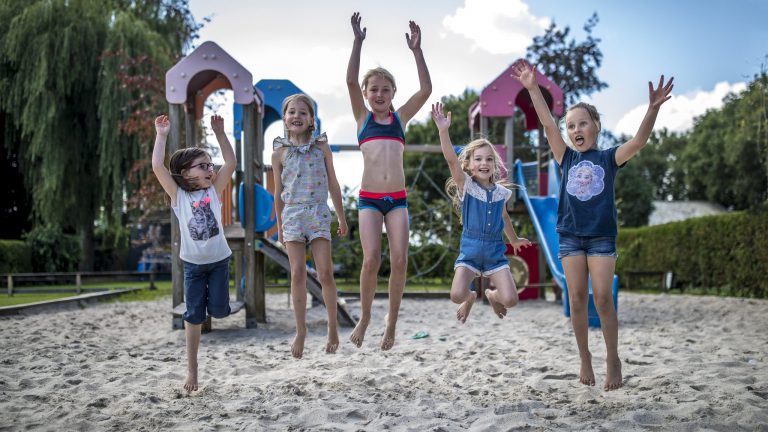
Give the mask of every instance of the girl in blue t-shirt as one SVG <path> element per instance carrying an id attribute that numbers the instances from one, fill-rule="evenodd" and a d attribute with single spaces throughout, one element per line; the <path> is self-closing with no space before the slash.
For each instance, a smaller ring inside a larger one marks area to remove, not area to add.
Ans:
<path id="1" fill-rule="evenodd" d="M 523 59 L 513 65 L 512 74 L 528 90 L 554 156 L 563 173 L 558 210 L 557 231 L 560 235 L 558 255 L 562 262 L 568 288 L 572 323 L 581 359 L 580 382 L 587 385 L 596 385 L 588 343 L 588 278 L 591 274 L 594 300 L 600 319 L 607 350 L 607 370 L 604 390 L 613 390 L 622 386 L 621 364 L 617 350 L 618 324 L 612 297 L 612 281 L 616 260 L 617 214 L 614 195 L 614 180 L 617 170 L 642 149 L 650 135 L 661 105 L 670 98 L 673 77 L 665 84 L 663 74 L 655 89 L 649 81 L 649 107 L 635 136 L 623 145 L 606 150 L 597 150 L 597 140 L 601 127 L 599 115 L 595 107 L 586 103 L 578 103 L 566 111 L 564 124 L 571 146 L 566 145 L 560 130 L 549 110 L 537 82 L 535 68 Z"/>
<path id="2" fill-rule="evenodd" d="M 527 239 L 517 237 L 506 209 L 506 203 L 512 194 L 501 177 L 501 159 L 491 143 L 484 139 L 475 140 L 466 145 L 457 158 L 449 134 L 452 113 L 444 114 L 442 103 L 432 104 L 432 116 L 439 132 L 442 151 L 452 175 L 446 183 L 446 189 L 460 215 L 463 228 L 460 243 L 460 252 L 455 264 L 455 273 L 451 289 L 451 300 L 460 305 L 456 315 L 460 322 L 465 323 L 476 298 L 476 293 L 468 288 L 473 278 L 480 276 L 488 277 L 496 288 L 486 291 L 486 296 L 496 315 L 501 319 L 505 316 L 508 308 L 515 306 L 518 301 L 517 290 L 505 255 L 506 247 L 503 236 L 506 234 L 515 252 L 531 244 Z"/>

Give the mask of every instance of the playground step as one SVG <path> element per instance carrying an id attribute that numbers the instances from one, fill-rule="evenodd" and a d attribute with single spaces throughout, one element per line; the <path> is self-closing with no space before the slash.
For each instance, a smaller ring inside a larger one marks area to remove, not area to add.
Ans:
<path id="1" fill-rule="evenodd" d="M 244 308 L 244 302 L 238 301 L 230 301 L 231 314 L 235 314 Z M 187 308 L 185 303 L 181 303 L 173 308 L 171 312 L 173 314 L 181 315 L 186 312 Z"/>

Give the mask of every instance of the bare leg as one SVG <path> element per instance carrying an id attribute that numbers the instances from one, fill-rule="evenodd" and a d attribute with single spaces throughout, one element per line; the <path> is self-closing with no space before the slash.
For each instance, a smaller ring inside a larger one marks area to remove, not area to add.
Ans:
<path id="1" fill-rule="evenodd" d="M 593 256 L 588 258 L 589 271 L 592 277 L 593 296 L 600 320 L 606 347 L 606 379 L 603 388 L 608 391 L 623 387 L 622 379 L 621 364 L 617 350 L 618 338 L 618 327 L 617 314 L 613 303 L 612 290 L 613 275 L 615 270 L 616 257 Z"/>
<path id="2" fill-rule="evenodd" d="M 586 385 L 595 386 L 595 379 L 591 361 L 591 354 L 588 347 L 588 272 L 586 255 L 562 257 L 562 262 L 568 288 L 568 292 L 571 314 L 571 321 L 578 347 L 581 362 L 580 373 L 580 382 Z"/>
<path id="3" fill-rule="evenodd" d="M 390 211 L 385 218 L 385 222 L 390 253 L 390 272 L 388 288 L 389 296 L 389 307 L 386 319 L 386 328 L 380 345 L 382 350 L 390 350 L 395 343 L 396 325 L 405 284 L 407 269 L 409 238 L 408 208 L 401 208 Z"/>
<path id="4" fill-rule="evenodd" d="M 307 302 L 306 283 L 306 277 L 305 245 L 303 242 L 289 241 L 285 243 L 288 254 L 291 271 L 291 295 L 296 325 L 296 335 L 291 346 L 291 353 L 293 357 L 298 358 L 302 357 L 307 330 L 306 325 L 306 306 Z"/>
<path id="5" fill-rule="evenodd" d="M 335 353 L 339 344 L 339 340 L 337 327 L 337 289 L 333 273 L 333 265 L 331 257 L 331 242 L 323 238 L 317 238 L 310 244 L 315 265 L 319 281 L 322 287 L 323 300 L 328 314 L 328 332 L 327 341 L 325 349 L 325 353 Z"/>
<path id="6" fill-rule="evenodd" d="M 370 209 L 360 209 L 359 214 L 359 230 L 363 254 L 363 263 L 360 275 L 360 292 L 361 314 L 359 321 L 348 339 L 359 348 L 362 344 L 371 318 L 371 309 L 377 285 L 378 272 L 381 261 L 381 239 L 383 216 L 378 211 Z"/>
<path id="7" fill-rule="evenodd" d="M 186 346 L 187 350 L 188 370 L 187 378 L 183 387 L 187 392 L 198 391 L 198 353 L 200 342 L 202 324 L 191 324 L 188 322 L 184 323 L 185 328 Z"/>
<path id="8" fill-rule="evenodd" d="M 477 295 L 476 292 L 469 289 L 469 284 L 476 275 L 473 271 L 465 267 L 460 266 L 456 268 L 451 288 L 451 300 L 455 303 L 460 305 L 456 313 L 457 320 L 461 322 L 462 324 L 466 322 Z"/>
<path id="9" fill-rule="evenodd" d="M 496 315 L 500 318 L 506 317 L 507 309 L 516 306 L 518 302 L 518 297 L 515 282 L 509 269 L 503 269 L 489 276 L 496 289 L 486 291 L 486 295 Z"/>

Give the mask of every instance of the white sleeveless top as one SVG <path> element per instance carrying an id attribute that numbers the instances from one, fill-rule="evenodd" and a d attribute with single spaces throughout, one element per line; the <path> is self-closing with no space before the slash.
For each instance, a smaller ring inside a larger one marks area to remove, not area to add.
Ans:
<path id="1" fill-rule="evenodd" d="M 229 247 L 224 236 L 223 226 L 221 222 L 221 203 L 214 187 L 212 186 L 206 189 L 190 192 L 185 191 L 180 186 L 177 190 L 176 207 L 172 207 L 179 221 L 181 243 L 180 248 L 180 258 L 184 261 L 194 264 L 208 264 L 220 261 L 230 256 L 232 252 Z"/>

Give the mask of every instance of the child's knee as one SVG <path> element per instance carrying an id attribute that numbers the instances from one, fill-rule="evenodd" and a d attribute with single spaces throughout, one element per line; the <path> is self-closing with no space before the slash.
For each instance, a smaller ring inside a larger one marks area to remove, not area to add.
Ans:
<path id="1" fill-rule="evenodd" d="M 231 310 L 229 304 L 224 305 L 208 305 L 208 314 L 212 317 L 219 319 L 224 318 L 230 315 Z"/>
<path id="2" fill-rule="evenodd" d="M 377 272 L 380 266 L 381 260 L 378 256 L 364 256 L 362 267 L 363 271 L 368 272 L 373 271 Z"/>

